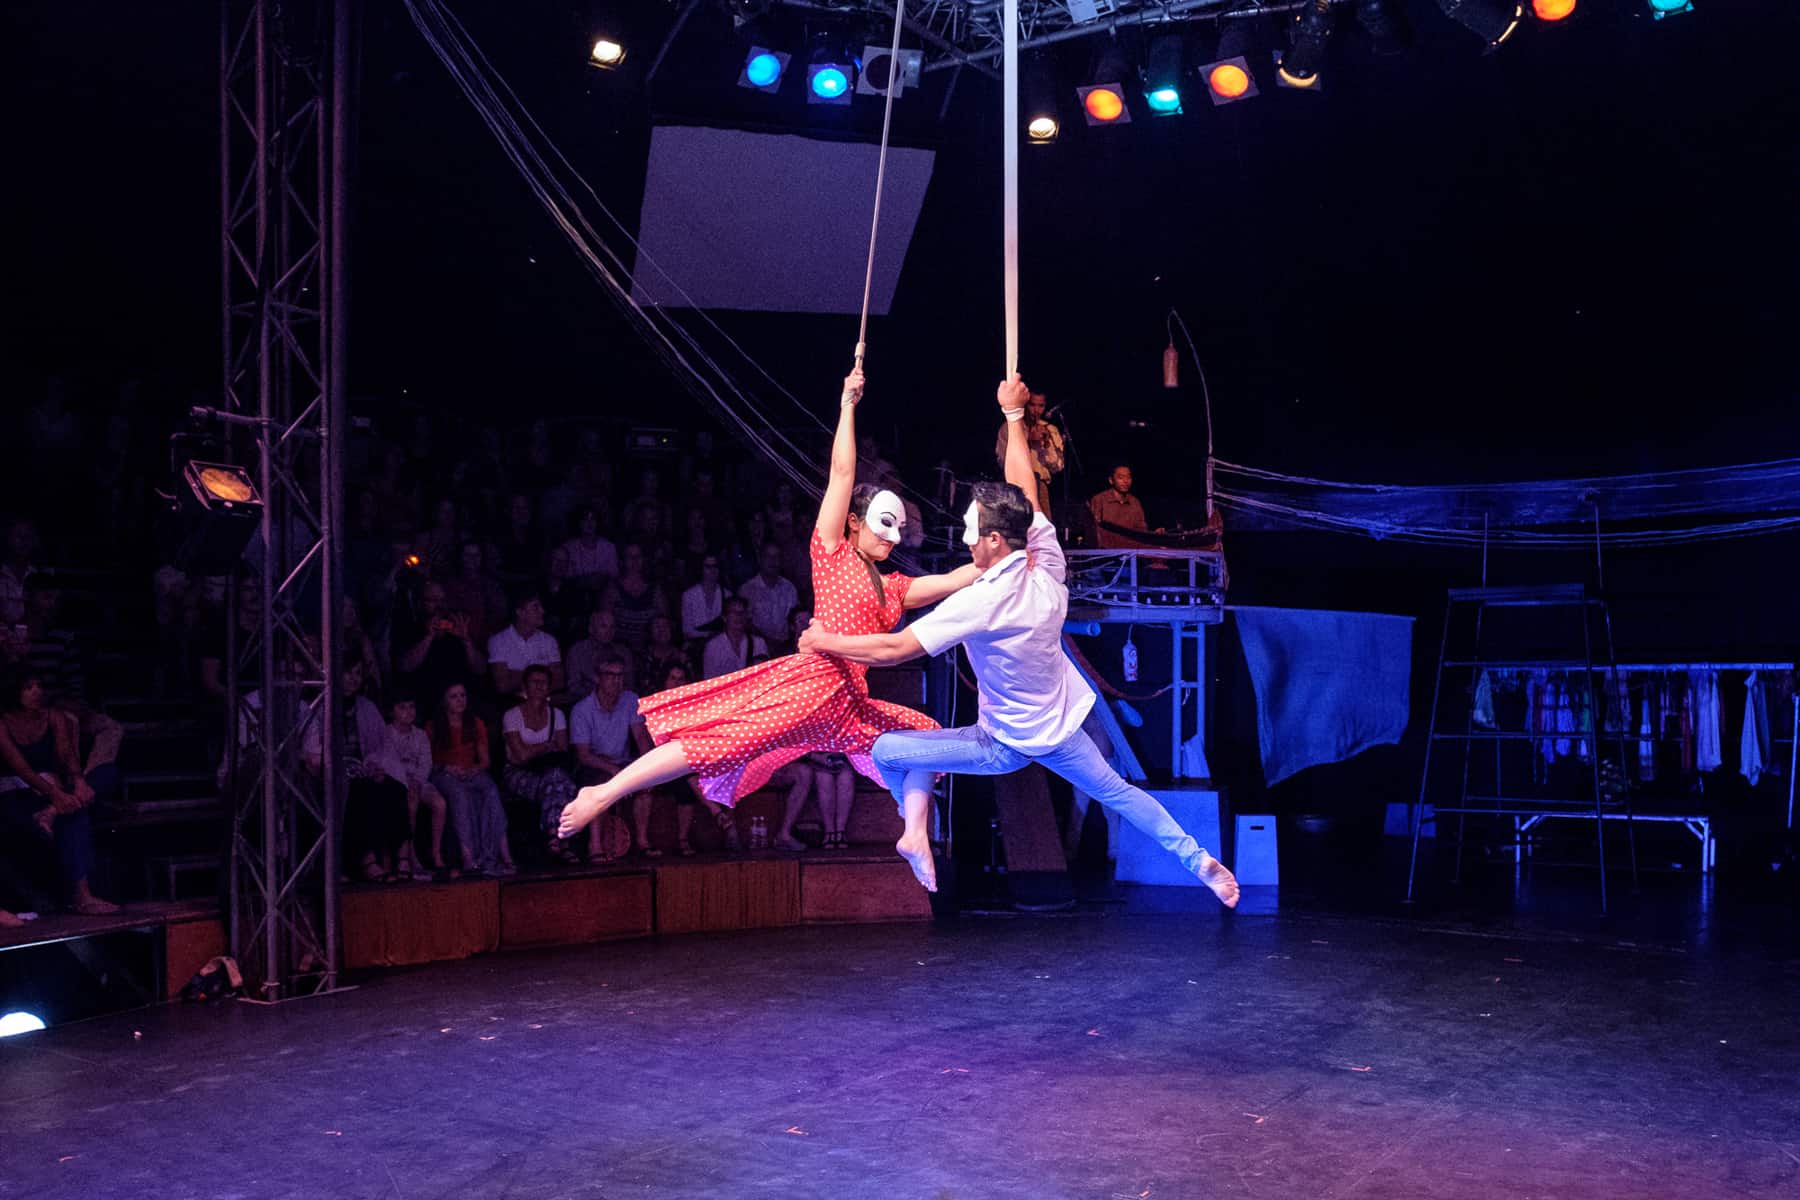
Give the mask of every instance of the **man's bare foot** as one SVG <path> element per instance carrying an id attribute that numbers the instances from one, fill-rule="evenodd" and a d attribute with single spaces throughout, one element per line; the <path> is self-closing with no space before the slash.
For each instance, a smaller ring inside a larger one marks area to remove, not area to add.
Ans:
<path id="1" fill-rule="evenodd" d="M 803 851 L 809 848 L 807 844 L 794 837 L 791 833 L 778 833 L 773 840 L 773 845 L 777 848 L 788 851 Z"/>
<path id="2" fill-rule="evenodd" d="M 27 922 L 10 911 L 0 910 L 0 928 L 16 928 L 23 927 Z"/>
<path id="3" fill-rule="evenodd" d="M 75 912 L 81 915 L 97 916 L 115 914 L 121 911 L 118 905 L 89 894 L 77 899 L 72 907 Z"/>
<path id="4" fill-rule="evenodd" d="M 1227 908 L 1235 908 L 1239 899 L 1240 889 L 1233 873 L 1205 850 L 1201 850 L 1194 872 L 1201 882 L 1209 888 Z"/>
<path id="5" fill-rule="evenodd" d="M 602 784 L 580 789 L 574 800 L 564 807 L 559 821 L 558 836 L 565 839 L 572 837 L 598 817 L 611 803 Z"/>
<path id="6" fill-rule="evenodd" d="M 936 893 L 937 887 L 934 861 L 929 841 L 925 836 L 920 835 L 915 838 L 903 837 L 896 843 L 896 850 L 909 865 L 917 879 L 928 892 Z"/>

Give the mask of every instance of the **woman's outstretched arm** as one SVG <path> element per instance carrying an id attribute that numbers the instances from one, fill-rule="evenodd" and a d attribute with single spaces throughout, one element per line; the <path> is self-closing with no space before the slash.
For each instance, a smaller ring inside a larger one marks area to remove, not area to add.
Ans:
<path id="1" fill-rule="evenodd" d="M 840 416 L 832 446 L 828 480 L 816 523 L 816 530 L 826 551 L 834 551 L 842 538 L 855 484 L 857 452 L 854 417 L 855 407 L 862 397 L 864 382 L 862 370 L 858 366 L 845 378 L 840 403 Z"/>

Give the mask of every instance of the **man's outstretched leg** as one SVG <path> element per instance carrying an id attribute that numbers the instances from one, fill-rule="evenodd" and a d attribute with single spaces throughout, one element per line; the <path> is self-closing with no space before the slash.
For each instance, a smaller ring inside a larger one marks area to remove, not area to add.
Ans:
<path id="1" fill-rule="evenodd" d="M 1078 733 L 1055 750 L 1037 760 L 1142 831 L 1179 858 L 1185 867 L 1210 889 L 1226 907 L 1236 907 L 1240 889 L 1232 873 L 1182 829 L 1159 801 L 1116 774 L 1086 733 Z"/>

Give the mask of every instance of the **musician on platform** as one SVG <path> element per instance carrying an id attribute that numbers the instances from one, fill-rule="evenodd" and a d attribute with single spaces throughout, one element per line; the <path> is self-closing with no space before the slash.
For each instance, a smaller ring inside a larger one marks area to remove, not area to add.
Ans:
<path id="1" fill-rule="evenodd" d="M 1038 510 L 1048 515 L 1052 512 L 1050 488 L 1053 477 L 1065 469 L 1065 447 L 1062 431 L 1046 419 L 1047 399 L 1043 392 L 1032 392 L 1025 408 L 1024 426 L 1036 488 Z M 1008 435 L 1007 426 L 1003 423 L 999 431 L 996 444 L 996 462 L 1004 472 Z"/>
<path id="2" fill-rule="evenodd" d="M 1092 497 L 1088 503 L 1090 514 L 1094 523 L 1097 545 L 1101 548 L 1132 548 L 1142 544 L 1107 527 L 1140 531 L 1148 530 L 1147 518 L 1141 502 L 1131 494 L 1133 476 L 1129 466 L 1121 464 L 1114 467 L 1109 477 L 1109 487 Z"/>

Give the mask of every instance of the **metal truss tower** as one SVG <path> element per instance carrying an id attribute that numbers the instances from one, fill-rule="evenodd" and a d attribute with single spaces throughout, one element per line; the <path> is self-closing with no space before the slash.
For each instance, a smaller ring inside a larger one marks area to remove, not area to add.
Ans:
<path id="1" fill-rule="evenodd" d="M 227 590 L 227 790 L 233 809 L 228 920 L 232 953 L 269 1002 L 335 989 L 340 955 L 338 832 L 346 782 L 340 740 L 338 612 L 342 593 L 343 439 L 347 436 L 348 194 L 355 34 L 361 6 L 353 0 L 221 0 L 219 97 L 223 404 L 216 415 L 231 427 L 238 459 L 254 474 L 264 502 L 260 531 L 245 557 L 248 579 Z M 240 621 L 239 603 L 256 605 Z"/>

